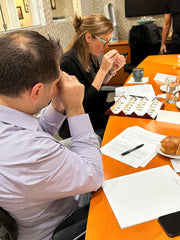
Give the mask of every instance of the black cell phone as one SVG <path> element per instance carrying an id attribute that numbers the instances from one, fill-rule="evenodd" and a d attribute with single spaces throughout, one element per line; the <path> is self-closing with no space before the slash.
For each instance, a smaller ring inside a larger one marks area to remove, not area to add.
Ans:
<path id="1" fill-rule="evenodd" d="M 160 224 L 166 233 L 169 237 L 174 237 L 180 235 L 180 211 L 179 211 L 172 213 L 159 217 L 158 220 Z"/>

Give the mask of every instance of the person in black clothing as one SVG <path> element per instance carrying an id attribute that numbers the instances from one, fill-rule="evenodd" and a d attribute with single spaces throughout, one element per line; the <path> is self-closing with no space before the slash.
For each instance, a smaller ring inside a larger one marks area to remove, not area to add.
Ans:
<path id="1" fill-rule="evenodd" d="M 172 26 L 173 31 L 172 38 L 171 49 L 171 53 L 175 54 L 179 54 L 180 52 L 180 1 L 178 0 L 166 0 L 165 5 L 165 15 L 163 27 L 162 34 L 161 46 L 160 51 L 162 54 L 167 52 L 166 46 L 165 44 L 167 36 L 168 36 L 171 25 L 172 20 L 173 21 Z"/>
<path id="2" fill-rule="evenodd" d="M 105 113 L 114 102 L 106 102 L 107 92 L 101 90 L 101 86 L 108 83 L 112 76 L 116 74 L 119 69 L 124 66 L 125 62 L 125 57 L 117 52 L 117 50 L 112 50 L 108 52 L 103 56 L 101 66 L 99 64 L 97 56 L 100 56 L 108 46 L 111 39 L 113 29 L 113 25 L 111 21 L 103 15 L 97 13 L 82 18 L 77 16 L 75 16 L 73 24 L 76 33 L 74 37 L 66 49 L 61 59 L 61 69 L 71 75 L 75 75 L 80 82 L 85 85 L 85 94 L 84 98 L 83 103 L 85 110 L 89 115 L 93 126 L 95 131 L 98 135 L 102 137 L 107 123 L 108 117 Z M 67 126 L 64 125 L 59 131 L 59 135 L 64 138 L 68 137 L 67 130 Z"/>

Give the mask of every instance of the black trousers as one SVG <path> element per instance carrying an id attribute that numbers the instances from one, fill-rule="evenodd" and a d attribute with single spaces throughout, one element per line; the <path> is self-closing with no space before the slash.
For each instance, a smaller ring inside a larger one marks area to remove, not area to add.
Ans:
<path id="1" fill-rule="evenodd" d="M 174 54 L 180 54 L 180 34 L 174 33 L 173 32 L 171 47 L 171 53 Z"/>

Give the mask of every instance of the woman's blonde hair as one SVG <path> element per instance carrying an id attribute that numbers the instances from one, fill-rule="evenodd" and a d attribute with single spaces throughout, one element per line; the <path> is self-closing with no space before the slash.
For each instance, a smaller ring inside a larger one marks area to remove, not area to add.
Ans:
<path id="1" fill-rule="evenodd" d="M 78 56 L 78 58 L 83 68 L 86 72 L 89 72 L 90 68 L 89 64 L 89 60 L 88 45 L 85 38 L 86 34 L 87 33 L 91 33 L 93 37 L 94 36 L 101 36 L 109 33 L 113 31 L 113 25 L 111 21 L 103 15 L 98 13 L 97 13 L 84 17 L 80 18 L 82 17 L 75 16 L 73 23 L 74 28 L 76 33 L 72 40 L 69 44 L 65 50 L 65 52 L 73 48 L 75 48 L 77 52 Z M 96 56 L 92 56 L 94 62 L 97 64 L 97 58 Z"/>

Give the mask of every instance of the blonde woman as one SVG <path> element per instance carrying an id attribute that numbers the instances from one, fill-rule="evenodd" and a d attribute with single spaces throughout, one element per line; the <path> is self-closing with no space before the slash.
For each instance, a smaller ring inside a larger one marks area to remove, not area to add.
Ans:
<path id="1" fill-rule="evenodd" d="M 104 50 L 107 49 L 112 37 L 113 25 L 111 21 L 103 15 L 98 13 L 96 13 L 85 17 L 81 17 L 75 16 L 73 24 L 75 31 L 75 35 L 65 50 L 63 55 L 61 59 L 61 69 L 71 75 L 75 75 L 80 82 L 85 85 L 85 92 L 83 104 L 85 109 L 86 113 L 89 113 L 90 118 L 95 131 L 102 137 L 108 118 L 108 117 L 105 113 L 108 108 L 114 103 L 112 102 L 110 103 L 106 102 L 107 92 L 101 92 L 101 86 L 108 83 L 112 77 L 118 70 L 124 66 L 125 62 L 125 57 L 117 52 L 117 50 L 112 50 L 108 52 L 103 56 L 101 65 L 100 66 L 97 57 L 104 53 Z M 60 129 L 60 135 L 63 135 L 63 129 Z"/>

